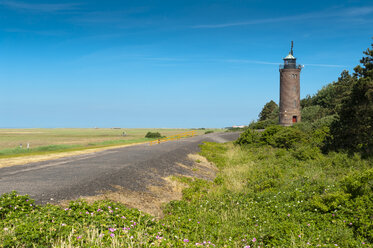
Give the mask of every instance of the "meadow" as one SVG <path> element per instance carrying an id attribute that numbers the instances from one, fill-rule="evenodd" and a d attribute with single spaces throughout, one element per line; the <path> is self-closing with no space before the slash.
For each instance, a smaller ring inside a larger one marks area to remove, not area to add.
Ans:
<path id="1" fill-rule="evenodd" d="M 187 177 L 173 177 L 176 181 L 188 185 L 183 191 L 183 200 L 169 202 L 163 207 L 164 217 L 157 219 L 136 209 L 130 209 L 118 203 L 107 201 L 99 201 L 89 204 L 83 200 L 72 201 L 66 208 L 52 205 L 38 206 L 27 196 L 19 196 L 16 192 L 0 196 L 0 247 L 239 247 L 371 247 L 373 240 L 372 224 L 373 208 L 372 182 L 373 178 L 372 160 L 362 158 L 356 154 L 352 156 L 344 153 L 317 154 L 313 157 L 300 156 L 296 150 L 274 147 L 266 145 L 244 145 L 208 143 L 201 146 L 201 154 L 216 165 L 219 171 L 216 177 L 213 181 Z"/>
<path id="2" fill-rule="evenodd" d="M 56 128 L 54 129 L 0 129 L 0 158 L 27 155 L 79 150 L 83 149 L 118 145 L 144 142 L 152 139 L 145 138 L 146 132 L 159 132 L 164 136 L 170 136 L 191 130 L 189 129 L 136 129 L 92 128 Z M 206 130 L 196 130 L 197 135 L 205 133 Z M 214 129 L 214 131 L 220 131 L 220 129 Z M 27 143 L 29 143 L 29 149 L 27 149 Z M 122 136 L 124 132 L 126 136 Z M 22 143 L 22 148 L 19 147 Z"/>

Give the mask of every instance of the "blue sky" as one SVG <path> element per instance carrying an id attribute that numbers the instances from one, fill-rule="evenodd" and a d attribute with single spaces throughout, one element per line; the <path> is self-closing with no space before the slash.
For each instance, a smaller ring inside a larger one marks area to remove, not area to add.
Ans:
<path id="1" fill-rule="evenodd" d="M 263 105 L 272 99 L 278 102 L 279 94 L 279 65 L 290 50 L 290 41 L 294 40 L 294 54 L 300 63 L 305 65 L 301 75 L 301 97 L 314 94 L 323 86 L 337 79 L 343 69 L 352 70 L 372 42 L 373 30 L 373 2 L 353 0 L 305 1 L 264 1 L 256 0 L 218 1 L 196 0 L 100 1 L 75 0 L 67 1 L 26 1 L 0 0 L 0 128 L 70 127 L 222 127 L 248 123 L 256 118 Z"/>

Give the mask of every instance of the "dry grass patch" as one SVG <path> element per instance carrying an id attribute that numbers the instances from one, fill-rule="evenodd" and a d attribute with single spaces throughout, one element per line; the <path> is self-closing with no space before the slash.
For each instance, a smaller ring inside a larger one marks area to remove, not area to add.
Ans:
<path id="1" fill-rule="evenodd" d="M 171 179 L 171 177 L 163 178 L 163 186 L 149 186 L 145 192 L 139 192 L 126 189 L 118 185 L 114 186 L 117 190 L 115 191 L 109 191 L 102 194 L 95 196 L 81 197 L 90 203 L 99 200 L 109 200 L 121 203 L 131 208 L 136 208 L 144 212 L 152 215 L 158 218 L 163 217 L 162 206 L 170 201 L 175 200 L 180 200 L 182 197 L 182 189 L 188 186 L 187 185 L 177 181 Z"/>

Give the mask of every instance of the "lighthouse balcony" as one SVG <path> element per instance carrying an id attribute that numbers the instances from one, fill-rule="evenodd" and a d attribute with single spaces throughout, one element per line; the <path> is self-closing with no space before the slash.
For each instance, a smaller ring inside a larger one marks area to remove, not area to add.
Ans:
<path id="1" fill-rule="evenodd" d="M 302 69 L 303 67 L 303 66 L 299 64 L 292 63 L 290 64 L 280 64 L 279 67 L 281 69 Z"/>

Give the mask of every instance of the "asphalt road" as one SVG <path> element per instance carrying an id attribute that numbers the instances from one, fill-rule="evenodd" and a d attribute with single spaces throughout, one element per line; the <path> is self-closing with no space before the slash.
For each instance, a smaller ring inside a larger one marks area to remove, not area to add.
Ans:
<path id="1" fill-rule="evenodd" d="M 19 165 L 10 167 L 0 168 L 0 195 L 7 192 L 14 190 L 21 194 L 28 194 L 39 203 L 55 202 L 63 200 L 68 200 L 75 199 L 81 196 L 92 196 L 108 190 L 115 190 L 114 186 L 118 185 L 124 188 L 135 191 L 146 191 L 147 186 L 161 184 L 162 182 L 162 177 L 180 173 L 188 174 L 188 171 L 179 166 L 175 163 L 181 163 L 187 166 L 192 166 L 193 162 L 188 159 L 187 155 L 191 153 L 198 153 L 200 144 L 205 141 L 216 142 L 220 143 L 235 140 L 239 135 L 239 133 L 212 133 L 212 134 L 197 136 L 180 140 L 167 142 L 151 146 L 144 144 L 121 148 L 107 150 L 91 154 L 82 155 L 24 165 Z"/>

